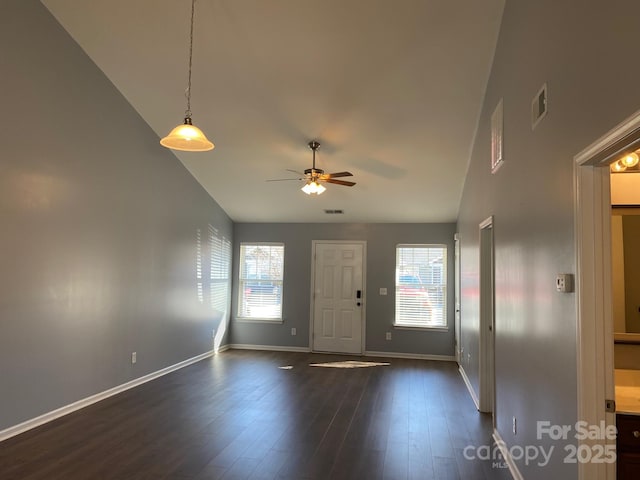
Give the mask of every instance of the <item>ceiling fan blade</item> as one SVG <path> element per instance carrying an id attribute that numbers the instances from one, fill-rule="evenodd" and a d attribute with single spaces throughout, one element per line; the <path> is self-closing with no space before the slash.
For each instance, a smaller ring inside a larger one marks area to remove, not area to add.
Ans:
<path id="1" fill-rule="evenodd" d="M 345 177 L 349 176 L 353 176 L 352 172 L 344 171 L 342 172 L 341 172 L 325 174 L 327 178 Z"/>
<path id="2" fill-rule="evenodd" d="M 329 178 L 330 179 L 323 180 L 327 183 L 337 184 L 339 185 L 348 186 L 350 187 L 356 185 L 356 183 L 354 182 L 339 180 L 337 180 Z"/>
<path id="3" fill-rule="evenodd" d="M 304 176 L 305 174 L 302 172 L 297 171 L 292 169 L 287 169 L 285 170 L 293 173 L 294 173 L 298 175 Z"/>
<path id="4" fill-rule="evenodd" d="M 305 180 L 305 178 L 285 178 L 281 179 L 267 179 L 264 181 L 269 182 L 288 181 L 294 181 L 292 180 L 298 181 Z"/>

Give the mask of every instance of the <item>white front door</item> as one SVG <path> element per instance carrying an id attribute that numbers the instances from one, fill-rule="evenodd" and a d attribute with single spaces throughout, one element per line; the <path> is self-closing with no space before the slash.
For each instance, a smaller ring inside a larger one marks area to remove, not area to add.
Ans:
<path id="1" fill-rule="evenodd" d="M 313 311 L 312 325 L 313 351 L 358 354 L 362 354 L 363 324 L 363 306 L 364 294 L 363 283 L 364 243 L 314 242 L 313 246 L 314 254 Z"/>

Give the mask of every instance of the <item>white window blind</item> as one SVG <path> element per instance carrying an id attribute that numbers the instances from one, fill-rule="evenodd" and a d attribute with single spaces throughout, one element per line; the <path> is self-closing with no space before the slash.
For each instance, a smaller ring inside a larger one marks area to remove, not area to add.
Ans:
<path id="1" fill-rule="evenodd" d="M 231 241 L 219 232 L 219 230 L 210 224 L 208 232 L 209 238 L 210 262 L 210 296 L 211 308 L 216 311 L 221 312 L 226 316 L 228 311 L 231 262 L 231 253 L 232 255 Z"/>
<path id="2" fill-rule="evenodd" d="M 443 245 L 398 245 L 396 249 L 396 292 L 395 325 L 410 327 L 447 327 L 446 302 L 446 269 L 447 247 Z"/>
<path id="3" fill-rule="evenodd" d="M 282 316 L 282 293 L 284 266 L 284 244 L 254 244 L 242 243 L 240 249 L 239 289 L 238 318 L 273 320 L 280 320 Z"/>

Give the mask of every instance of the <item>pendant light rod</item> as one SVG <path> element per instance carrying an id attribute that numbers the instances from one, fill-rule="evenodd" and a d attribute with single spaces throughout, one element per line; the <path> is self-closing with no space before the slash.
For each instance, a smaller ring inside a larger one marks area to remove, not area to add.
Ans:
<path id="1" fill-rule="evenodd" d="M 192 73 L 193 46 L 194 32 L 195 3 L 196 0 L 192 0 L 191 11 L 190 36 L 189 51 L 188 74 L 188 78 L 186 94 L 187 100 L 187 108 L 185 113 L 185 117 L 190 119 L 192 115 L 191 110 L 191 95 Z"/>
<path id="2" fill-rule="evenodd" d="M 316 170 L 315 166 L 316 154 L 316 150 L 320 147 L 320 143 L 314 140 L 314 141 L 309 142 L 308 146 L 312 149 L 313 155 L 312 166 L 312 170 Z"/>
<path id="3" fill-rule="evenodd" d="M 324 172 L 320 170 L 315 169 L 316 151 L 320 146 L 320 143 L 314 140 L 309 142 L 308 146 L 312 150 L 313 154 L 312 159 L 312 168 L 305 170 L 305 175 L 310 175 L 306 183 L 302 188 L 302 191 L 308 195 L 314 194 L 319 195 L 323 193 L 327 189 L 319 182 L 320 175 Z"/>

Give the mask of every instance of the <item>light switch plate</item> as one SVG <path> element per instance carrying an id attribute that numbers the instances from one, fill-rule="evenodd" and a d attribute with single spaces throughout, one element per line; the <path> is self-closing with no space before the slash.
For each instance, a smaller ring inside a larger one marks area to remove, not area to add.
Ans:
<path id="1" fill-rule="evenodd" d="M 387 295 L 387 288 L 381 287 L 379 290 L 379 295 Z"/>

